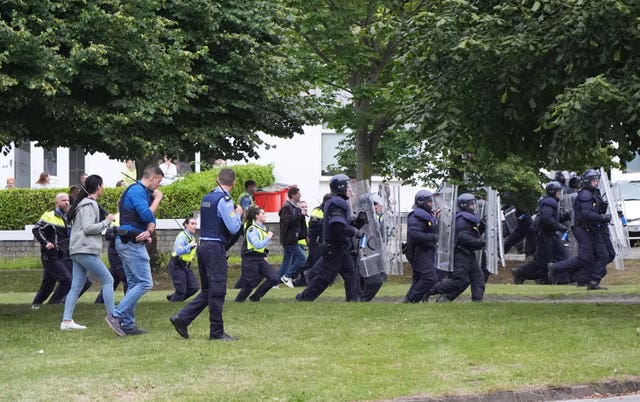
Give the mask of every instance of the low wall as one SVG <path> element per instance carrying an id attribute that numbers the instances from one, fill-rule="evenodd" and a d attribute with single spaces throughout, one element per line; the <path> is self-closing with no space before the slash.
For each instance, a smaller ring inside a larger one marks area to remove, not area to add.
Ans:
<path id="1" fill-rule="evenodd" d="M 24 230 L 8 231 L 0 231 L 0 258 L 7 258 L 9 259 L 34 256 L 37 257 L 40 255 L 40 245 L 34 238 L 32 232 L 33 225 L 28 225 Z M 157 226 L 155 234 L 157 239 L 158 249 L 161 253 L 168 253 L 172 252 L 175 238 L 181 230 L 181 220 L 177 221 L 172 219 L 162 219 L 157 221 Z M 274 233 L 274 237 L 268 247 L 271 253 L 277 255 L 282 254 L 282 247 L 279 241 L 279 224 L 277 214 L 268 214 L 267 229 Z M 230 254 L 240 255 L 241 242 L 240 241 L 231 249 Z M 105 241 L 104 248 L 105 254 L 108 243 Z M 195 236 L 199 238 L 199 229 Z"/>

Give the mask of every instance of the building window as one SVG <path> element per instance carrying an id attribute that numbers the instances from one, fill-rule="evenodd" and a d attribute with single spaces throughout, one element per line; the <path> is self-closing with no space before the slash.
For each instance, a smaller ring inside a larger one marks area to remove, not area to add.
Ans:
<path id="1" fill-rule="evenodd" d="M 57 176 L 57 149 L 48 150 L 44 148 L 43 152 L 43 156 L 44 160 L 43 159 L 44 172 L 48 172 L 52 176 Z"/>
<path id="2" fill-rule="evenodd" d="M 15 154 L 15 169 L 16 187 L 23 188 L 31 188 L 31 171 L 30 173 L 31 161 L 30 148 L 31 146 L 29 142 L 25 142 L 15 147 L 14 156 Z"/>
<path id="3" fill-rule="evenodd" d="M 321 138 L 321 170 L 323 175 L 329 175 L 333 174 L 329 171 L 328 167 L 337 165 L 337 161 L 336 156 L 338 152 L 338 146 L 340 142 L 346 138 L 346 134 L 329 131 L 323 131 Z"/>
<path id="4" fill-rule="evenodd" d="M 76 185 L 80 184 L 80 175 L 85 172 L 85 155 L 83 149 L 69 149 L 69 178 L 70 184 L 74 184 Z"/>

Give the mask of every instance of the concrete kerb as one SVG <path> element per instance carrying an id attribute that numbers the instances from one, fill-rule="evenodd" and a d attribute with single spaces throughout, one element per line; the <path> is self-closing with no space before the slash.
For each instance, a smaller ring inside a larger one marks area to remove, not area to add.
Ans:
<path id="1" fill-rule="evenodd" d="M 636 393 L 640 392 L 640 377 L 632 379 L 619 381 L 612 380 L 594 384 L 584 384 L 569 386 L 546 387 L 531 389 L 525 389 L 513 391 L 504 391 L 480 395 L 469 395 L 445 396 L 436 398 L 427 396 L 415 396 L 399 398 L 391 400 L 384 400 L 391 402 L 511 402 L 515 401 L 520 402 L 531 402 L 567 400 L 579 398 L 590 398 L 597 399 L 610 396 Z"/>

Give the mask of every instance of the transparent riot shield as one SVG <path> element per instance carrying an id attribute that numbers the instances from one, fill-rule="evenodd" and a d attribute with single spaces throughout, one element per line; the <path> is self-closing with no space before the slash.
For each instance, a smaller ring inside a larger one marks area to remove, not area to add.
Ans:
<path id="1" fill-rule="evenodd" d="M 479 212 L 480 218 L 484 223 L 485 227 L 485 233 L 484 233 L 486 244 L 485 251 L 486 263 L 486 267 L 489 272 L 493 274 L 498 274 L 498 262 L 500 261 L 503 267 L 505 266 L 504 255 L 504 248 L 502 236 L 502 232 L 500 210 L 500 199 L 497 192 L 490 187 L 486 187 L 486 200 L 482 203 L 478 203 L 478 206 L 482 205 Z M 480 264 L 483 262 L 480 259 Z"/>
<path id="2" fill-rule="evenodd" d="M 404 256 L 402 252 L 402 239 L 407 237 L 405 233 L 403 238 L 403 228 L 400 207 L 400 185 L 388 182 L 384 182 L 379 186 L 378 193 L 383 199 L 384 206 L 382 218 L 380 221 L 381 225 L 384 254 L 385 262 L 385 273 L 392 275 L 402 275 L 404 272 Z"/>
<path id="3" fill-rule="evenodd" d="M 368 223 L 360 229 L 364 232 L 364 236 L 356 246 L 358 254 L 358 268 L 361 276 L 368 277 L 385 272 L 389 269 L 385 265 L 387 260 L 384 256 L 385 252 L 383 245 L 381 222 L 381 217 L 376 212 L 374 206 L 374 197 L 370 190 L 367 181 L 359 181 L 351 185 L 353 195 L 350 198 L 350 203 L 355 216 L 363 210 L 366 214 Z M 378 199 L 383 200 L 379 196 Z"/>
<path id="4" fill-rule="evenodd" d="M 600 167 L 600 173 L 599 188 L 603 197 L 604 201 L 608 202 L 608 209 L 607 213 L 610 213 L 612 217 L 609 227 L 609 234 L 616 256 L 613 262 L 616 270 L 624 270 L 624 258 L 629 256 L 630 250 L 630 246 L 629 239 L 621 220 L 618 215 L 616 206 L 618 201 L 623 201 L 619 193 L 617 198 L 615 197 L 607 176 L 605 170 Z"/>
<path id="5" fill-rule="evenodd" d="M 504 221 L 506 225 L 509 232 L 509 233 L 513 233 L 517 225 L 516 207 L 510 206 L 504 210 Z"/>
<path id="6" fill-rule="evenodd" d="M 453 258 L 454 256 L 453 249 L 455 242 L 454 234 L 455 224 L 455 202 L 457 195 L 457 186 L 446 183 L 443 184 L 438 193 L 434 194 L 434 209 L 439 212 L 438 219 L 438 243 L 436 253 L 436 265 L 437 269 L 448 272 L 453 271 Z"/>
<path id="7" fill-rule="evenodd" d="M 570 221 L 562 222 L 568 229 L 572 229 L 574 225 L 575 221 L 575 215 L 573 207 L 578 193 L 571 193 L 569 194 L 564 194 L 562 199 L 560 200 L 559 205 L 558 212 L 559 210 L 559 216 L 563 216 L 564 214 L 568 213 L 570 217 Z M 563 241 L 563 243 L 567 251 L 569 257 L 573 257 L 577 256 L 578 252 L 578 245 L 574 235 L 573 234 L 573 230 L 569 230 L 567 239 Z"/>

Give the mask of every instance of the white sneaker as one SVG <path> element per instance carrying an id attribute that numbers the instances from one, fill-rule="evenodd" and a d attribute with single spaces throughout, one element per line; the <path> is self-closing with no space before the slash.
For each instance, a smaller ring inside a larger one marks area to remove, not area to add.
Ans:
<path id="1" fill-rule="evenodd" d="M 78 324 L 72 320 L 68 322 L 65 321 L 61 322 L 60 327 L 61 330 L 83 330 L 87 328 L 86 326 Z"/>
<path id="2" fill-rule="evenodd" d="M 290 288 L 294 288 L 293 282 L 292 282 L 291 278 L 290 278 L 286 276 L 282 276 L 280 279 L 282 283 L 283 283 L 288 287 Z"/>
<path id="3" fill-rule="evenodd" d="M 39 310 L 41 308 L 41 304 L 33 304 L 31 307 L 32 310 Z"/>

